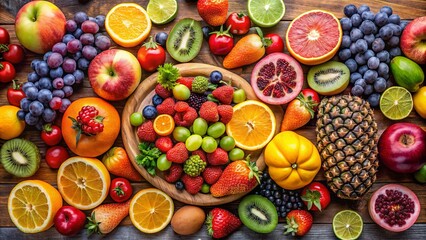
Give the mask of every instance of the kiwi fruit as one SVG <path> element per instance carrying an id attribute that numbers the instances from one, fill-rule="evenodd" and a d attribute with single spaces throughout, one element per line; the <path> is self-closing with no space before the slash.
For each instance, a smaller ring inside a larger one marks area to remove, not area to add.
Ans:
<path id="1" fill-rule="evenodd" d="M 33 143 L 25 139 L 15 138 L 4 143 L 0 150 L 0 160 L 5 170 L 9 173 L 15 176 L 20 177 L 29 177 L 35 174 L 39 168 L 41 156 L 38 147 Z"/>
<path id="2" fill-rule="evenodd" d="M 189 18 L 184 18 L 175 24 L 170 32 L 167 40 L 166 45 L 167 50 L 171 57 L 177 61 L 182 62 L 188 62 L 195 58 L 199 52 L 201 48 L 203 39 L 203 32 L 201 28 L 201 24 L 197 21 L 193 19 Z"/>
<path id="3" fill-rule="evenodd" d="M 307 78 L 309 86 L 319 94 L 328 96 L 338 94 L 344 91 L 347 87 L 349 83 L 350 79 L 350 72 L 347 66 L 343 63 L 335 61 L 330 61 L 310 68 Z"/>
<path id="4" fill-rule="evenodd" d="M 241 221 L 245 226 L 254 231 L 260 233 L 269 233 L 273 231 L 276 227 L 278 223 L 278 214 L 276 208 L 273 203 L 266 198 L 262 196 L 258 195 L 248 195 L 241 201 L 238 207 L 238 213 Z"/>

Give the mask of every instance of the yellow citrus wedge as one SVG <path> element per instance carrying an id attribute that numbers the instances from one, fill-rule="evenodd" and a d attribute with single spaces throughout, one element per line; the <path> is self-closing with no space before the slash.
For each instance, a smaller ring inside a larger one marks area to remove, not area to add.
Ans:
<path id="1" fill-rule="evenodd" d="M 117 5 L 110 10 L 106 16 L 105 23 L 105 28 L 107 32 L 114 42 L 124 47 L 133 47 L 138 45 L 142 43 L 148 36 L 151 30 L 152 24 L 150 19 L 147 13 L 144 8 L 137 4 L 133 3 L 122 3 Z"/>
<path id="2" fill-rule="evenodd" d="M 276 128 L 276 120 L 273 112 L 268 106 L 261 102 L 254 100 L 248 100 L 234 106 L 233 108 L 234 112 L 231 121 L 226 126 L 226 133 L 234 138 L 236 145 L 237 146 L 242 149 L 252 151 L 263 148 L 274 136 Z"/>
<path id="3" fill-rule="evenodd" d="M 162 136 L 166 136 L 172 133 L 174 129 L 175 125 L 175 123 L 173 117 L 167 114 L 162 114 L 158 116 L 157 116 L 154 121 L 153 124 L 154 130 L 158 135 Z"/>
<path id="4" fill-rule="evenodd" d="M 58 171 L 57 180 L 58 188 L 64 199 L 68 204 L 82 210 L 87 210 L 95 208 L 103 202 L 108 195 L 110 184 L 110 176 L 106 167 L 97 159 L 93 158 L 77 157 L 71 157 L 62 163 Z"/>
<path id="5" fill-rule="evenodd" d="M 145 233 L 155 233 L 160 231 L 166 227 L 171 220 L 172 216 L 174 212 L 174 204 L 172 199 L 168 195 L 161 191 L 155 188 L 148 188 L 140 191 L 133 197 L 130 204 L 129 215 L 132 222 L 135 227 L 141 231 Z"/>
<path id="6" fill-rule="evenodd" d="M 8 202 L 8 206 L 9 216 L 18 229 L 25 233 L 36 233 L 44 231 L 50 228 L 53 224 L 53 219 L 56 213 L 62 206 L 62 198 L 59 192 L 52 186 L 50 184 L 40 180 L 26 180 L 19 183 L 14 187 L 9 195 Z"/>

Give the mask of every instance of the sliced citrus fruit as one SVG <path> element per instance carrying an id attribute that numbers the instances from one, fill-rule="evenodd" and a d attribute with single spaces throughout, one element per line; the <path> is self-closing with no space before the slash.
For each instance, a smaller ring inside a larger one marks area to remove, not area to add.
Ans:
<path id="1" fill-rule="evenodd" d="M 273 112 L 268 106 L 261 102 L 254 100 L 248 100 L 234 106 L 233 108 L 234 112 L 231 121 L 226 126 L 226 134 L 234 138 L 236 146 L 242 149 L 253 151 L 263 148 L 274 136 L 276 127 L 276 120 Z"/>
<path id="2" fill-rule="evenodd" d="M 158 135 L 162 136 L 166 136 L 172 133 L 174 129 L 175 125 L 175 123 L 173 117 L 167 114 L 162 114 L 158 116 L 157 116 L 154 121 L 153 124 L 154 130 Z"/>
<path id="3" fill-rule="evenodd" d="M 101 204 L 108 195 L 108 191 L 110 186 L 110 176 L 108 171 L 101 161 L 95 158 L 71 157 L 62 163 L 58 171 L 57 180 L 58 188 L 64 199 L 68 204 L 82 210 L 86 210 L 91 209 Z"/>
<path id="4" fill-rule="evenodd" d="M 283 0 L 248 0 L 248 13 L 251 20 L 257 25 L 261 27 L 271 27 L 276 25 L 283 17 L 285 13 L 285 5 Z"/>
<path id="5" fill-rule="evenodd" d="M 155 233 L 160 231 L 166 227 L 171 220 L 174 210 L 174 204 L 172 199 L 168 195 L 161 191 L 155 188 L 148 188 L 140 191 L 132 198 L 129 211 L 130 218 L 134 226 L 144 233 Z"/>
<path id="6" fill-rule="evenodd" d="M 413 106 L 413 102 L 411 94 L 408 90 L 402 87 L 394 86 L 387 89 L 382 95 L 380 99 L 380 109 L 384 115 L 388 118 L 392 120 L 400 120 L 405 118 L 409 115 L 412 110 Z"/>
<path id="7" fill-rule="evenodd" d="M 151 20 L 154 24 L 165 24 L 173 20 L 177 15 L 178 9 L 178 5 L 176 0 L 150 0 L 147 6 L 147 12 Z"/>
<path id="8" fill-rule="evenodd" d="M 105 27 L 107 32 L 114 42 L 124 47 L 133 47 L 138 45 L 144 41 L 148 36 L 151 30 L 152 25 L 149 17 L 147 13 L 144 8 L 137 4 L 133 3 L 122 3 L 117 5 L 110 10 L 106 16 L 105 23 Z"/>
<path id="9" fill-rule="evenodd" d="M 331 59 L 336 53 L 340 47 L 342 36 L 342 29 L 339 20 L 331 13 L 320 10 L 313 10 L 304 13 L 295 18 L 290 24 L 286 33 L 286 47 L 293 57 L 294 57 L 300 62 L 307 65 L 317 65 L 325 62 Z"/>
<path id="10" fill-rule="evenodd" d="M 346 240 L 356 239 L 361 235 L 363 228 L 363 221 L 360 215 L 357 213 L 351 210 L 344 210 L 339 212 L 334 216 L 332 224 L 333 224 L 333 230 L 335 234 L 339 239 Z"/>
<path id="11" fill-rule="evenodd" d="M 62 206 L 62 198 L 60 193 L 52 185 L 40 180 L 26 180 L 19 183 L 14 187 L 9 195 L 8 202 L 8 211 L 11 219 L 18 229 L 25 233 L 36 233 L 44 231 L 50 228 L 53 224 L 53 219 L 56 213 Z"/>

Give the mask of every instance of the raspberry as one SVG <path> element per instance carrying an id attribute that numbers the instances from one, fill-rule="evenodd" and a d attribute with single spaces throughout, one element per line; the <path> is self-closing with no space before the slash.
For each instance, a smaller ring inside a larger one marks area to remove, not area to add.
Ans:
<path id="1" fill-rule="evenodd" d="M 181 164 L 179 164 L 173 163 L 170 168 L 166 171 L 164 173 L 164 177 L 167 182 L 172 183 L 173 183 L 179 180 L 180 179 L 183 172 L 183 168 Z"/>
<path id="2" fill-rule="evenodd" d="M 187 111 L 189 107 L 188 103 L 187 103 L 183 101 L 180 101 L 176 102 L 176 103 L 174 107 L 174 110 L 177 112 L 183 112 Z"/>
<path id="3" fill-rule="evenodd" d="M 92 136 L 97 134 L 103 131 L 104 127 L 103 122 L 104 117 L 98 115 L 99 113 L 97 109 L 95 107 L 91 106 L 83 106 L 79 112 L 76 118 L 68 117 L 72 120 L 73 124 L 72 128 L 79 132 L 88 136 Z M 80 139 L 80 134 L 76 134 L 76 141 L 77 143 Z"/>
<path id="4" fill-rule="evenodd" d="M 152 121 L 147 121 L 140 125 L 137 130 L 137 134 L 140 140 L 147 142 L 153 142 L 155 141 L 157 136 L 154 129 Z"/>
<path id="5" fill-rule="evenodd" d="M 175 102 L 173 98 L 169 97 L 170 98 L 167 98 L 160 104 L 156 106 L 156 107 L 158 114 L 158 115 L 163 114 L 167 114 L 172 116 L 175 114 L 174 105 L 175 107 Z"/>
<path id="6" fill-rule="evenodd" d="M 190 127 L 193 123 L 196 118 L 198 117 L 197 113 L 194 108 L 190 107 L 188 107 L 188 109 L 184 112 L 177 112 L 174 117 L 175 124 L 178 126 Z"/>
<path id="7" fill-rule="evenodd" d="M 173 148 L 168 151 L 166 157 L 169 161 L 177 163 L 181 163 L 185 162 L 188 158 L 188 152 L 186 148 L 185 143 L 181 142 L 178 142 Z"/>
<path id="8" fill-rule="evenodd" d="M 201 118 L 202 118 L 209 122 L 216 122 L 219 120 L 219 116 L 217 108 L 217 104 L 211 101 L 204 102 L 201 106 L 199 113 Z"/>
<path id="9" fill-rule="evenodd" d="M 202 104 L 207 101 L 207 97 L 203 94 L 191 93 L 189 99 L 187 101 L 189 105 L 189 106 L 193 107 L 196 111 L 199 111 L 201 107 Z"/>
<path id="10" fill-rule="evenodd" d="M 172 96 L 172 92 L 164 88 L 161 84 L 157 84 L 155 88 L 156 95 L 157 93 L 161 98 L 165 99 Z"/>
<path id="11" fill-rule="evenodd" d="M 186 191 L 191 194 L 196 194 L 201 190 L 203 182 L 203 178 L 200 176 L 192 177 L 186 174 L 185 173 L 182 177 L 182 182 L 184 183 Z"/>
<path id="12" fill-rule="evenodd" d="M 219 105 L 217 108 L 220 117 L 220 121 L 225 124 L 226 124 L 232 119 L 233 113 L 233 109 L 231 105 Z"/>
<path id="13" fill-rule="evenodd" d="M 222 165 L 227 164 L 229 160 L 227 152 L 221 148 L 217 148 L 214 152 L 210 153 L 207 154 L 207 159 L 209 164 L 212 165 Z"/>

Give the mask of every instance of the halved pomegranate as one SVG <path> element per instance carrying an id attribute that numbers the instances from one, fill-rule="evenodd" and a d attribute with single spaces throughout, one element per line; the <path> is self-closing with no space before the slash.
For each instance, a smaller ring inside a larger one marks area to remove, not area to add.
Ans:
<path id="1" fill-rule="evenodd" d="M 291 56 L 283 53 L 273 53 L 268 55 L 256 64 L 252 72 L 251 79 L 251 85 L 258 98 L 264 102 L 269 104 L 276 105 L 285 104 L 294 99 L 298 95 L 302 88 L 304 79 L 303 71 L 299 63 Z"/>
<path id="2" fill-rule="evenodd" d="M 369 213 L 374 222 L 385 229 L 394 232 L 401 232 L 406 230 L 412 226 L 416 221 L 420 212 L 420 204 L 418 198 L 415 193 L 406 187 L 398 184 L 388 184 L 383 186 L 376 191 L 374 193 L 370 199 L 369 204 Z"/>

